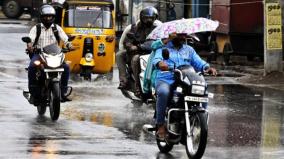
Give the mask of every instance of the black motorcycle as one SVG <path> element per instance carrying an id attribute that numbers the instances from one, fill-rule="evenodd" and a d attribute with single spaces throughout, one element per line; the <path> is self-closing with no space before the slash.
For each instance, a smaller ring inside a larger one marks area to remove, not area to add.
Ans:
<path id="1" fill-rule="evenodd" d="M 33 61 L 36 68 L 36 85 L 32 86 L 28 86 L 36 92 L 36 97 L 32 96 L 30 92 L 26 91 L 23 91 L 23 95 L 29 102 L 31 104 L 36 105 L 37 109 L 39 115 L 44 115 L 46 111 L 46 107 L 49 107 L 51 119 L 54 121 L 59 118 L 60 110 L 61 94 L 60 83 L 61 75 L 64 70 L 62 66 L 65 57 L 64 53 L 71 51 L 67 49 L 61 49 L 56 43 L 47 46 L 41 49 L 35 49 L 34 53 L 39 54 L 40 60 Z M 26 43 L 30 43 L 31 39 L 28 37 L 23 37 L 22 40 Z M 39 102 L 34 103 L 38 100 Z M 68 92 L 71 93 L 71 91 Z"/>
<path id="2" fill-rule="evenodd" d="M 142 92 L 141 96 L 138 97 L 134 95 L 135 89 L 135 79 L 131 69 L 130 62 L 128 62 L 126 66 L 126 70 L 128 83 L 127 87 L 125 89 L 121 89 L 122 94 L 127 98 L 131 99 L 133 104 L 137 105 L 141 105 L 144 103 L 148 104 L 153 103 L 154 103 L 154 99 L 152 94 L 146 94 Z M 151 54 L 144 53 L 140 55 L 140 61 L 139 59 L 140 67 L 141 71 L 139 75 L 141 89 L 143 89 L 144 75 L 146 70 L 148 59 L 150 55 Z M 140 42 L 136 41 L 135 35 L 132 33 L 128 33 L 127 36 L 130 39 L 132 39 L 134 45 L 139 45 L 139 43 Z M 152 41 L 148 41 L 148 43 L 152 43 Z M 130 61 L 130 59 L 127 60 Z"/>
<path id="3" fill-rule="evenodd" d="M 208 126 L 208 114 L 207 110 L 202 105 L 209 102 L 209 97 L 213 97 L 213 94 L 207 92 L 207 85 L 203 76 L 202 73 L 196 73 L 192 66 L 188 66 L 184 65 L 179 67 L 172 70 L 175 76 L 175 88 L 173 92 L 173 96 L 168 106 L 166 113 L 166 124 L 167 134 L 165 140 L 156 139 L 159 150 L 164 153 L 167 153 L 172 150 L 173 146 L 180 143 L 185 145 L 186 150 L 188 157 L 194 159 L 198 159 L 202 157 L 205 151 L 206 146 L 207 142 Z M 143 129 L 154 134 L 153 132 L 157 131 L 157 128 L 150 125 L 144 125 Z"/>

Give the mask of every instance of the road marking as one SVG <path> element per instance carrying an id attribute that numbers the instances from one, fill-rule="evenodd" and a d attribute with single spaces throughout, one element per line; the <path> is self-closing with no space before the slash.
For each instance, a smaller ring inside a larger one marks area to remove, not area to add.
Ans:
<path id="1" fill-rule="evenodd" d="M 21 79 L 15 76 L 11 75 L 10 75 L 6 73 L 0 72 L 0 76 L 1 75 L 8 78 Z"/>

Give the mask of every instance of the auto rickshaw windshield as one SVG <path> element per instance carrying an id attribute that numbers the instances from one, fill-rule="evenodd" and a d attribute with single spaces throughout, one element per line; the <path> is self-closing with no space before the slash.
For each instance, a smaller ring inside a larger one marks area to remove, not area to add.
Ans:
<path id="1" fill-rule="evenodd" d="M 111 7 L 107 6 L 94 6 L 72 5 L 74 6 L 69 6 L 65 13 L 64 20 L 64 26 L 66 27 L 70 27 L 89 28 L 112 28 L 113 26 L 112 12 Z"/>

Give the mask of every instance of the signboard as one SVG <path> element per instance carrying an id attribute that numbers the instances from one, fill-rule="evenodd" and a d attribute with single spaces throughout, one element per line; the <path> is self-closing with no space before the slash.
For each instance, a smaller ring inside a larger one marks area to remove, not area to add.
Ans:
<path id="1" fill-rule="evenodd" d="M 265 10 L 266 8 L 266 26 L 267 48 L 269 50 L 282 49 L 282 21 L 281 8 L 279 3 L 266 3 Z"/>

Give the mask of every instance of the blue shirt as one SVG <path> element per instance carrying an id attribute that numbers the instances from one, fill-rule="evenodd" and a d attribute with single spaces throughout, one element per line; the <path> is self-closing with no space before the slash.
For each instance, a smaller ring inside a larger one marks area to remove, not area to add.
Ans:
<path id="1" fill-rule="evenodd" d="M 169 42 L 164 48 L 167 48 L 169 52 L 169 58 L 168 60 L 164 60 L 162 56 L 162 52 L 163 48 L 158 49 L 156 53 L 152 62 L 152 63 L 156 68 L 157 64 L 161 61 L 164 61 L 169 67 L 170 68 L 178 67 L 182 65 L 191 65 L 197 72 L 204 71 L 202 70 L 206 67 L 210 67 L 208 66 L 210 65 L 200 58 L 200 57 L 191 46 L 185 44 L 178 50 L 174 48 L 172 42 Z M 173 72 L 169 71 L 161 71 L 160 68 L 157 74 L 156 81 L 160 80 L 170 84 L 174 83 L 174 76 Z"/>

